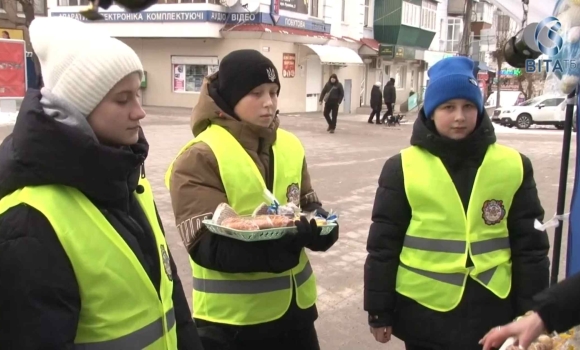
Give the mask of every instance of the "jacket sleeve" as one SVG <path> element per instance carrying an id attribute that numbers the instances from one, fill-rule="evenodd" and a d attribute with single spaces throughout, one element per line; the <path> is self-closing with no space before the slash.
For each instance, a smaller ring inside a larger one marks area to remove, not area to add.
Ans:
<path id="1" fill-rule="evenodd" d="M 323 216 L 327 216 L 328 212 L 322 208 L 322 204 L 313 188 L 312 189 L 311 179 L 307 167 L 306 159 L 304 159 L 302 174 L 301 194 L 300 205 L 303 211 L 308 212 L 316 210 Z M 306 247 L 313 251 L 326 251 L 331 248 L 338 239 L 339 235 L 339 229 L 338 227 L 326 236 L 321 236 L 322 239 Z"/>
<path id="2" fill-rule="evenodd" d="M 401 158 L 400 154 L 392 157 L 386 161 L 378 181 L 378 187 L 372 212 L 372 221 L 367 242 L 368 255 L 364 267 L 364 308 L 369 314 L 369 324 L 374 327 L 393 326 L 393 316 L 396 300 L 396 292 L 395 288 L 400 255 L 406 231 L 411 219 L 411 209 L 405 192 Z"/>
<path id="3" fill-rule="evenodd" d="M 342 84 L 340 83 L 338 83 L 339 95 L 339 99 L 338 103 L 339 105 L 343 102 L 344 96 L 344 89 Z"/>
<path id="4" fill-rule="evenodd" d="M 73 349 L 80 312 L 80 294 L 72 266 L 50 223 L 41 213 L 29 206 L 20 205 L 6 211 L 0 218 L 0 311 L 0 347 L 4 349 L 35 350 L 54 350 Z"/>
<path id="5" fill-rule="evenodd" d="M 522 183 L 515 195 L 508 216 L 508 226 L 512 258 L 512 298 L 517 315 L 522 315 L 533 308 L 533 297 L 549 286 L 549 267 L 550 263 L 548 258 L 549 244 L 547 233 L 534 229 L 534 220 L 543 220 L 544 212 L 538 194 L 533 174 L 533 168 L 531 162 L 526 156 L 522 155 L 523 169 L 524 173 Z"/>
<path id="6" fill-rule="evenodd" d="M 320 102 L 322 102 L 326 93 L 329 91 L 330 87 L 329 83 L 326 83 L 322 90 L 320 94 L 319 101 Z"/>
<path id="7" fill-rule="evenodd" d="M 211 216 L 219 204 L 228 202 L 219 173 L 215 156 L 209 147 L 201 142 L 193 146 L 181 155 L 175 162 L 170 180 L 170 193 L 178 230 L 187 247 L 191 258 L 198 264 L 206 268 L 218 271 L 234 273 L 255 272 L 283 272 L 297 265 L 300 256 L 292 250 L 286 249 L 281 240 L 253 242 L 245 242 L 211 233 L 201 224 L 203 218 Z"/>
<path id="8" fill-rule="evenodd" d="M 550 333 L 556 331 L 560 333 L 568 330 L 575 326 L 580 325 L 580 272 L 571 277 L 555 285 L 536 296 L 536 300 L 537 304 L 535 310 L 540 316 L 543 321 L 546 328 Z"/>
<path id="9" fill-rule="evenodd" d="M 168 247 L 168 252 L 170 260 L 170 264 L 172 273 L 173 287 L 172 299 L 176 323 L 177 346 L 177 350 L 204 350 L 194 322 L 192 316 L 178 272 L 177 268 L 170 250 Z M 158 210 L 155 208 L 158 221 L 164 234 L 165 232 Z"/>

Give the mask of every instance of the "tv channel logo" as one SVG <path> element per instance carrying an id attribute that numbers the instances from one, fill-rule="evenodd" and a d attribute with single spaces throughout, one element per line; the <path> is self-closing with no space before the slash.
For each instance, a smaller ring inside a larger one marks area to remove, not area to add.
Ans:
<path id="1" fill-rule="evenodd" d="M 558 18 L 552 16 L 546 18 L 535 25 L 531 24 L 526 27 L 523 33 L 524 41 L 528 48 L 536 52 L 545 54 L 550 57 L 554 57 L 560 53 L 563 47 L 564 40 L 561 34 L 561 23 Z M 576 68 L 576 60 L 563 60 L 550 58 L 536 61 L 532 59 L 526 59 L 526 72 L 563 72 L 566 67 Z"/>

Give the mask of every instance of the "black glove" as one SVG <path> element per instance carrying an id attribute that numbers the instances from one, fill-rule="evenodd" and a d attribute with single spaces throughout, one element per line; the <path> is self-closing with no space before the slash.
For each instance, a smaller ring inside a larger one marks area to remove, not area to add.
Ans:
<path id="1" fill-rule="evenodd" d="M 322 251 L 322 252 L 326 251 L 333 246 L 336 241 L 338 240 L 339 236 L 339 229 L 338 222 L 336 222 L 336 225 L 332 231 L 326 235 L 320 235 L 320 227 L 319 230 L 319 234 L 314 236 L 313 240 L 307 246 L 310 250 L 315 251 Z"/>
<path id="2" fill-rule="evenodd" d="M 309 223 L 305 216 L 301 216 L 299 220 L 295 221 L 295 224 L 298 231 L 294 234 L 286 234 L 282 240 L 291 250 L 295 252 L 299 252 L 303 248 L 308 246 L 315 240 L 317 236 L 320 236 L 321 229 L 317 225 L 316 221 L 312 218 Z"/>

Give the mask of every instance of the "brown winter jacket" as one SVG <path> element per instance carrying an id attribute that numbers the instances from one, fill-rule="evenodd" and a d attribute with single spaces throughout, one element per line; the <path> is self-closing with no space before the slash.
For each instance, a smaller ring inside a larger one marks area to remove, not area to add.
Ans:
<path id="1" fill-rule="evenodd" d="M 220 203 L 227 202 L 225 190 L 220 177 L 217 160 L 211 149 L 207 144 L 201 142 L 195 144 L 179 156 L 175 161 L 170 180 L 170 193 L 177 226 L 180 234 L 189 251 L 199 239 L 202 218 L 212 214 Z M 254 161 L 266 182 L 270 171 L 269 164 L 271 147 L 276 140 L 276 131 L 279 125 L 279 120 L 277 116 L 269 129 L 240 121 L 222 111 L 210 96 L 208 90 L 208 84 L 216 78 L 216 73 L 205 80 L 200 93 L 199 101 L 193 110 L 191 118 L 191 125 L 194 137 L 202 132 L 211 124 L 220 125 L 232 134 L 240 143 Z M 300 203 L 303 210 L 314 210 L 320 208 L 321 204 L 311 185 L 310 176 L 307 169 L 306 161 L 304 161 L 302 176 L 301 193 Z"/>

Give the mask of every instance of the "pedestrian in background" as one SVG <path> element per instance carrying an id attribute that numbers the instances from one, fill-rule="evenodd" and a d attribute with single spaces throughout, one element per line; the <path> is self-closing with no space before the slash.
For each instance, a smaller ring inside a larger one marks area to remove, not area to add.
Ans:
<path id="1" fill-rule="evenodd" d="M 38 17 L 30 24 L 30 42 L 39 59 L 45 79 L 43 90 L 29 89 L 22 103 L 13 131 L 0 146 L 0 345 L 3 349 L 33 350 L 44 349 L 139 349 L 198 350 L 202 348 L 180 279 L 164 234 L 162 225 L 144 169 L 149 147 L 140 125 L 145 113 L 140 104 L 140 86 L 143 68 L 137 54 L 127 45 L 96 30 L 90 25 L 65 17 Z"/>
<path id="2" fill-rule="evenodd" d="M 369 314 L 371 333 L 378 342 L 387 343 L 393 334 L 404 341 L 407 350 L 480 350 L 479 340 L 492 327 L 509 322 L 533 307 L 533 296 L 548 286 L 549 268 L 547 233 L 534 229 L 534 220 L 542 220 L 544 212 L 539 200 L 530 159 L 511 148 L 497 144 L 492 124 L 483 107 L 482 96 L 473 75 L 473 61 L 465 56 L 443 59 L 428 70 L 430 83 L 427 88 L 425 102 L 414 124 L 410 147 L 387 160 L 380 175 L 367 245 L 368 255 L 365 265 L 364 288 L 364 308 Z"/>
<path id="3" fill-rule="evenodd" d="M 387 121 L 389 117 L 393 116 L 394 110 L 394 105 L 396 102 L 396 94 L 395 79 L 391 77 L 384 88 L 383 95 L 384 100 L 387 109 L 382 119 L 383 123 Z"/>
<path id="4" fill-rule="evenodd" d="M 324 109 L 323 114 L 328 124 L 327 132 L 334 133 L 336 128 L 337 122 L 338 109 L 344 97 L 344 90 L 342 84 L 339 82 L 336 74 L 332 74 L 323 89 L 320 96 L 320 105 L 324 100 Z"/>
<path id="5" fill-rule="evenodd" d="M 380 112 L 381 114 L 383 100 L 382 96 L 381 87 L 382 83 L 377 81 L 372 88 L 371 92 L 370 105 L 372 109 L 371 113 L 368 120 L 368 123 L 373 124 L 373 119 L 376 115 L 376 124 L 381 124 L 381 119 Z"/>

